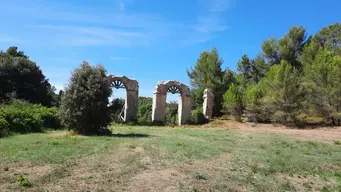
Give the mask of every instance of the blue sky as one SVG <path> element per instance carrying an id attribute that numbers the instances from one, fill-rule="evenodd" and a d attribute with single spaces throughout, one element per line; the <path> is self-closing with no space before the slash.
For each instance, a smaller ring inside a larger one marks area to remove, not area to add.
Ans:
<path id="1" fill-rule="evenodd" d="M 61 89 L 68 81 L 71 71 L 84 60 L 94 64 L 102 63 L 111 74 L 124 75 L 138 80 L 140 87 L 140 96 L 151 96 L 158 80 L 178 80 L 189 85 L 186 69 L 194 65 L 201 52 L 216 46 L 224 61 L 223 67 L 235 69 L 236 63 L 243 54 L 247 54 L 254 58 L 259 52 L 262 41 L 272 36 L 279 38 L 287 32 L 291 26 L 298 25 L 304 26 L 309 34 L 315 33 L 324 26 L 341 21 L 341 15 L 339 9 L 341 5 L 341 0 L 289 0 L 283 1 L 265 0 L 259 1 L 251 0 L 113 0 L 0 0 L 1 7 L 0 18 L 0 49 L 4 50 L 13 45 L 17 46 L 39 65 L 49 80 L 57 89 Z M 124 90 L 115 90 L 114 94 L 119 97 L 124 95 Z"/>

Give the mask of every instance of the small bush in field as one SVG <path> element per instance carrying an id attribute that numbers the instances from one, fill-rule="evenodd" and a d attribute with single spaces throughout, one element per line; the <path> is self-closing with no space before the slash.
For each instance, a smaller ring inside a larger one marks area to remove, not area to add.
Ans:
<path id="1" fill-rule="evenodd" d="M 333 142 L 337 145 L 341 145 L 341 141 L 335 141 Z"/>
<path id="2" fill-rule="evenodd" d="M 197 109 L 192 111 L 191 119 L 191 123 L 194 124 L 198 125 L 208 123 L 208 121 L 205 117 L 202 111 L 203 110 Z"/>
<path id="3" fill-rule="evenodd" d="M 17 183 L 21 186 L 26 187 L 31 187 L 32 185 L 32 184 L 28 179 L 24 178 L 25 177 L 21 174 L 20 174 L 17 179 Z"/>
<path id="4" fill-rule="evenodd" d="M 193 174 L 193 177 L 198 180 L 208 180 L 208 177 L 205 175 L 197 172 Z"/>

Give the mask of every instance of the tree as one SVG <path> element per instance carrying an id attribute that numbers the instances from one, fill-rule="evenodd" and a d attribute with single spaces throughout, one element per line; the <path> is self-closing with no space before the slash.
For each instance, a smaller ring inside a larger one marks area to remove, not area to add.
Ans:
<path id="1" fill-rule="evenodd" d="M 248 80 L 251 79 L 251 70 L 252 70 L 251 66 L 251 62 L 249 58 L 246 54 L 244 54 L 241 59 L 241 60 L 238 61 L 237 65 L 237 69 L 242 75 L 243 73 L 244 78 Z"/>
<path id="2" fill-rule="evenodd" d="M 276 41 L 274 37 L 272 37 L 269 39 L 264 41 L 262 45 L 263 55 L 264 53 L 265 58 L 269 61 L 271 65 L 278 64 L 280 64 L 282 60 L 286 61 L 290 64 L 300 70 L 301 66 L 301 65 L 298 59 L 300 56 L 303 50 L 306 40 L 306 30 L 301 26 L 293 26 L 285 36 Z"/>
<path id="3" fill-rule="evenodd" d="M 121 114 L 123 108 L 125 105 L 125 99 L 121 98 L 114 98 L 110 103 L 108 107 L 109 112 L 111 117 L 111 121 L 118 123 L 123 121 L 121 117 L 122 116 L 124 115 L 124 110 Z"/>
<path id="4" fill-rule="evenodd" d="M 265 116 L 269 116 L 273 122 L 286 123 L 295 123 L 296 117 L 299 113 L 301 108 L 301 103 L 304 93 L 303 89 L 302 89 L 300 76 L 298 70 L 290 65 L 288 62 L 283 60 L 280 65 L 272 66 L 264 78 L 260 82 L 260 90 L 264 95 L 261 100 Z"/>
<path id="5" fill-rule="evenodd" d="M 90 66 L 87 62 L 83 62 L 80 67 L 74 70 L 70 79 L 70 81 L 65 90 L 61 103 L 60 110 L 60 114 L 62 118 L 62 122 L 65 126 L 82 134 L 98 134 L 103 132 L 110 121 L 110 115 L 108 111 L 108 99 L 112 91 L 106 77 L 106 70 L 102 65 Z"/>
<path id="6" fill-rule="evenodd" d="M 257 57 L 251 60 L 251 82 L 253 83 L 257 83 L 264 77 L 266 73 L 269 69 L 269 64 L 264 60 L 263 56 L 259 55 Z"/>
<path id="7" fill-rule="evenodd" d="M 336 55 L 341 55 L 341 23 L 336 23 L 331 25 L 330 25 L 327 27 L 325 27 L 316 34 L 314 38 L 314 41 L 320 44 L 321 47 L 326 49 L 326 50 L 330 51 Z"/>
<path id="8" fill-rule="evenodd" d="M 204 89 L 211 88 L 214 92 L 215 96 L 214 101 L 213 116 L 217 116 L 221 115 L 222 103 L 222 99 L 223 95 L 226 91 L 231 83 L 233 78 L 231 76 L 233 73 L 228 69 L 222 70 L 221 66 L 223 62 L 222 58 L 219 55 L 217 50 L 214 46 L 210 52 L 206 51 L 202 52 L 199 57 L 194 67 L 186 71 L 190 79 L 190 82 L 193 88 L 192 91 L 193 96 L 195 105 L 198 108 L 202 106 L 202 100 Z"/>
<path id="9" fill-rule="evenodd" d="M 244 111 L 248 119 L 248 121 L 255 122 L 265 122 L 269 120 L 269 116 L 265 113 L 264 113 L 262 101 L 263 96 L 263 92 L 261 90 L 259 85 L 257 84 L 252 84 L 254 85 L 249 85 L 245 91 L 243 102 L 245 106 L 245 110 Z"/>
<path id="10" fill-rule="evenodd" d="M 244 92 L 241 86 L 235 85 L 237 84 L 232 83 L 229 88 L 224 95 L 224 102 L 223 106 L 224 108 L 228 113 L 233 115 L 237 121 L 241 121 L 241 119 L 243 112 L 244 105 L 243 104 L 243 92 Z"/>
<path id="11" fill-rule="evenodd" d="M 17 47 L 10 47 L 6 53 L 2 52 L 0 54 L 0 84 L 1 82 L 0 91 L 0 100 L 7 101 L 12 98 L 20 99 L 25 100 L 32 103 L 38 103 L 47 106 L 52 106 L 53 100 L 53 89 L 51 85 L 47 79 L 46 79 L 41 70 L 33 61 L 29 60 L 27 56 L 21 51 L 17 52 Z"/>
<path id="12" fill-rule="evenodd" d="M 264 56 L 259 55 L 255 58 L 253 59 L 249 59 L 249 57 L 245 54 L 244 54 L 237 64 L 237 70 L 244 76 L 245 82 L 245 83 L 258 83 L 263 76 L 264 78 L 265 73 L 267 72 L 269 68 L 268 63 L 267 64 L 263 57 Z M 246 84 L 244 85 L 246 88 Z"/>
<path id="13" fill-rule="evenodd" d="M 25 55 L 23 51 L 18 51 L 18 47 L 12 46 L 8 48 L 6 52 L 8 54 L 13 57 L 22 57 L 26 59 L 30 58 L 29 57 Z"/>
<path id="14" fill-rule="evenodd" d="M 281 59 L 280 54 L 279 56 L 278 46 L 277 42 L 274 37 L 272 37 L 269 39 L 264 41 L 262 45 L 262 48 L 263 54 L 267 60 L 268 60 L 271 65 L 278 64 L 280 63 Z"/>
<path id="15" fill-rule="evenodd" d="M 139 97 L 138 100 L 138 117 L 141 118 L 145 119 L 147 121 L 151 121 L 152 113 L 152 105 L 153 99 L 150 97 Z"/>
<path id="16" fill-rule="evenodd" d="M 341 91 L 340 87 L 341 83 L 341 56 L 334 56 L 333 52 L 321 49 L 320 49 L 317 54 L 314 60 L 311 64 L 304 65 L 304 84 L 303 84 L 307 91 L 306 98 L 309 109 L 314 111 L 323 116 L 326 122 L 333 125 L 341 125 Z M 311 116 L 313 114 L 307 114 Z"/>

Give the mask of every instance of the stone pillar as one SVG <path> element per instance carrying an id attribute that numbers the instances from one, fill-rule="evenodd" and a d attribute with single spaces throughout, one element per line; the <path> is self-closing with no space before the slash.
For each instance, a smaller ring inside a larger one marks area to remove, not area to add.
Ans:
<path id="1" fill-rule="evenodd" d="M 167 93 L 154 92 L 153 98 L 152 113 L 152 121 L 155 122 L 164 122 L 165 120 L 165 113 L 166 101 Z"/>
<path id="2" fill-rule="evenodd" d="M 191 98 L 186 92 L 186 94 L 182 94 L 179 96 L 178 111 L 178 123 L 179 125 L 183 125 L 188 123 L 191 117 Z"/>
<path id="3" fill-rule="evenodd" d="M 128 88 L 126 92 L 125 107 L 124 122 L 133 121 L 134 121 L 137 119 L 138 105 L 138 91 L 134 90 L 130 90 Z"/>
<path id="4" fill-rule="evenodd" d="M 203 98 L 204 98 L 203 108 L 203 112 L 204 116 L 208 119 L 211 119 L 212 117 L 213 110 L 214 98 L 213 90 L 208 88 L 204 90 L 204 94 Z"/>

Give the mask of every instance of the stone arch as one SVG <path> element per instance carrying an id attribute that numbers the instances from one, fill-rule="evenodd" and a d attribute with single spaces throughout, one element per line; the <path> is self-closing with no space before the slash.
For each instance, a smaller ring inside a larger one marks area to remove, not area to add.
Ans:
<path id="1" fill-rule="evenodd" d="M 115 88 L 117 89 L 122 88 L 126 89 L 125 105 L 124 110 L 124 115 L 123 120 L 124 122 L 133 121 L 137 119 L 138 101 L 138 93 L 139 85 L 137 81 L 133 79 L 131 79 L 125 76 L 122 76 L 108 75 L 108 78 L 110 85 L 111 88 Z"/>
<path id="2" fill-rule="evenodd" d="M 164 122 L 165 120 L 165 110 L 167 93 L 169 92 L 173 94 L 177 93 L 181 94 L 179 95 L 178 110 L 178 123 L 179 125 L 186 124 L 190 120 L 191 114 L 191 98 L 189 94 L 189 87 L 184 84 L 177 81 L 159 81 L 156 86 L 153 96 L 152 120 L 154 123 L 155 121 Z"/>

